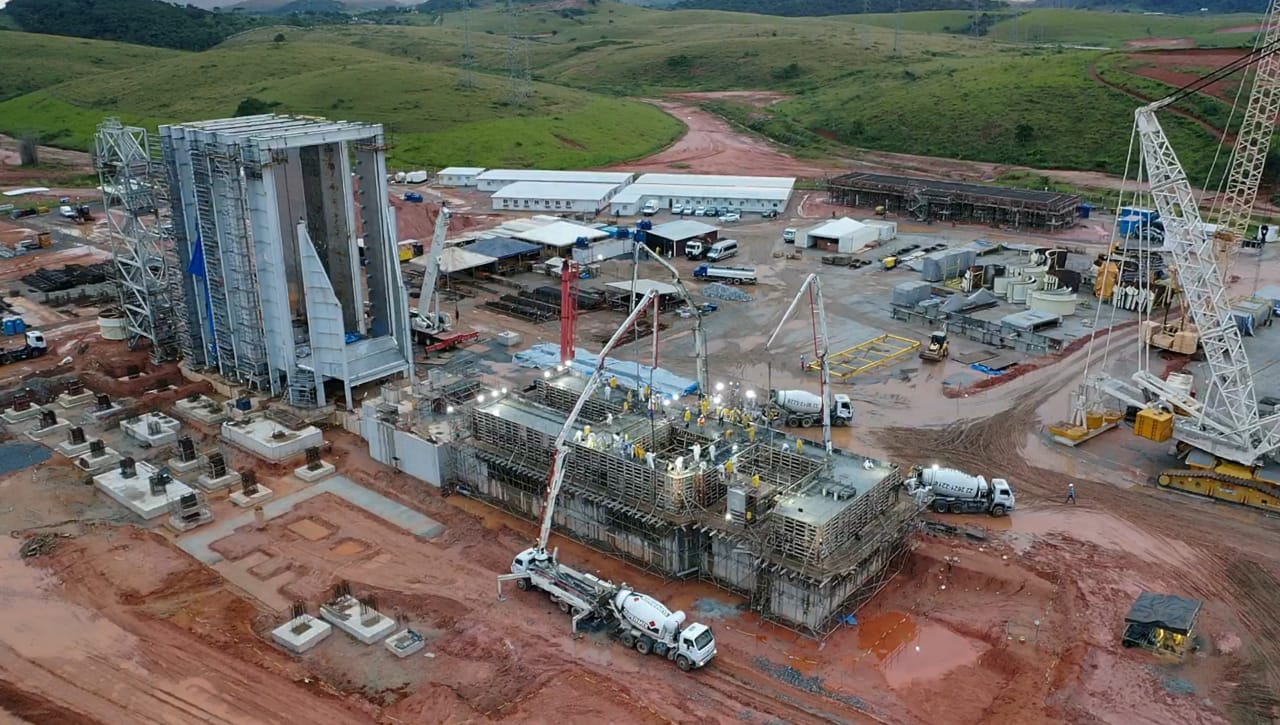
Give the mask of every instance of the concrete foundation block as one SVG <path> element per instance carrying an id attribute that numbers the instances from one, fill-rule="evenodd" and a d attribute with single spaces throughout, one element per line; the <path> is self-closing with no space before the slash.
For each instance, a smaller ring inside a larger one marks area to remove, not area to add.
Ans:
<path id="1" fill-rule="evenodd" d="M 76 460 L 76 464 L 82 469 L 90 473 L 95 474 L 117 465 L 123 458 L 118 452 L 107 446 L 100 456 L 91 456 L 87 454 L 81 456 Z"/>
<path id="2" fill-rule="evenodd" d="M 175 532 L 180 533 L 192 530 L 213 521 L 213 514 L 206 508 L 199 517 L 186 519 L 171 514 L 166 521 L 166 526 Z"/>
<path id="3" fill-rule="evenodd" d="M 103 410 L 94 410 L 89 414 L 95 419 L 100 420 L 114 415 L 124 408 L 118 403 L 113 402 L 109 407 Z"/>
<path id="4" fill-rule="evenodd" d="M 294 469 L 294 474 L 300 479 L 306 482 L 316 482 L 333 475 L 336 471 L 336 467 L 332 464 L 322 461 L 319 468 L 313 469 L 304 466 Z"/>
<path id="5" fill-rule="evenodd" d="M 304 653 L 317 645 L 332 633 L 332 625 L 322 620 L 307 614 L 287 622 L 271 631 L 272 640 L 278 645 L 291 653 L 298 654 Z"/>
<path id="6" fill-rule="evenodd" d="M 383 643 L 385 648 L 399 658 L 407 657 L 425 648 L 425 640 L 421 634 L 411 629 L 404 629 L 389 637 Z"/>
<path id="7" fill-rule="evenodd" d="M 95 394 L 91 391 L 86 391 L 76 395 L 70 395 L 66 393 L 60 394 L 56 400 L 57 404 L 64 409 L 71 409 L 85 405 L 93 401 Z"/>
<path id="8" fill-rule="evenodd" d="M 73 459 L 81 456 L 88 452 L 90 446 L 88 442 L 77 444 L 72 444 L 68 441 L 64 441 L 59 443 L 55 446 L 55 450 L 65 456 Z"/>
<path id="9" fill-rule="evenodd" d="M 252 496 L 248 496 L 242 491 L 237 491 L 230 494 L 229 499 L 237 506 L 243 508 L 250 508 L 270 500 L 273 496 L 272 490 L 261 485 L 259 485 L 256 492 Z"/>
<path id="10" fill-rule="evenodd" d="M 177 434 L 181 427 L 180 422 L 162 413 L 153 412 L 120 422 L 120 428 L 125 434 L 137 441 L 144 447 L 154 447 L 177 442 Z"/>
<path id="11" fill-rule="evenodd" d="M 347 596 L 336 602 L 321 605 L 321 617 L 337 628 L 345 632 L 354 638 L 366 644 L 372 644 L 389 635 L 397 626 L 394 620 L 371 609 L 367 614 L 361 614 L 361 604 L 353 597 Z"/>
<path id="12" fill-rule="evenodd" d="M 216 400 L 207 396 L 201 395 L 195 399 L 183 399 L 175 402 L 174 409 L 177 414 L 199 423 L 207 425 L 215 425 L 227 419 L 224 405 Z"/>
<path id="13" fill-rule="evenodd" d="M 140 461 L 135 464 L 136 474 L 130 478 L 125 478 L 117 467 L 93 476 L 94 485 L 114 500 L 144 519 L 151 520 L 168 514 L 170 501 L 192 492 L 192 489 L 178 481 L 171 481 L 160 496 L 151 493 L 149 478 L 158 471 L 153 465 Z"/>
<path id="14" fill-rule="evenodd" d="M 211 478 L 207 475 L 202 475 L 196 480 L 196 485 L 207 492 L 213 492 L 222 490 L 238 484 L 242 481 L 238 472 L 231 472 L 215 479 Z"/>
<path id="15" fill-rule="evenodd" d="M 15 424 L 31 420 L 40 416 L 43 412 L 43 408 L 39 406 L 32 406 L 23 411 L 7 410 L 0 416 L 6 423 Z"/>
<path id="16" fill-rule="evenodd" d="M 171 472 L 180 473 L 186 473 L 201 468 L 206 464 L 207 460 L 205 456 L 201 455 L 190 461 L 182 461 L 176 458 L 168 458 L 167 464 Z"/>
<path id="17" fill-rule="evenodd" d="M 71 427 L 70 422 L 59 417 L 54 425 L 41 428 L 34 428 L 26 433 L 27 437 L 33 440 L 38 441 L 43 440 L 54 434 L 63 432 Z"/>

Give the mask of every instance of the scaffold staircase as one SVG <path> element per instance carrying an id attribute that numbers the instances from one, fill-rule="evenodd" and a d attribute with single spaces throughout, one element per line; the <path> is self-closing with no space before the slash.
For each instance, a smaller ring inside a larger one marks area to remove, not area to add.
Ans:
<path id="1" fill-rule="evenodd" d="M 295 366 L 288 379 L 289 401 L 290 405 L 301 408 L 312 408 L 317 407 L 318 403 L 316 395 L 316 380 L 314 372 L 301 367 Z"/>
<path id="2" fill-rule="evenodd" d="M 202 245 L 205 265 L 205 279 L 210 300 L 210 313 L 212 318 L 213 348 L 211 359 L 215 362 L 221 375 L 236 380 L 234 333 L 227 315 L 227 297 L 224 282 L 223 258 L 213 197 L 213 177 L 210 167 L 212 160 L 201 150 L 193 151 L 193 174 L 200 240 Z"/>

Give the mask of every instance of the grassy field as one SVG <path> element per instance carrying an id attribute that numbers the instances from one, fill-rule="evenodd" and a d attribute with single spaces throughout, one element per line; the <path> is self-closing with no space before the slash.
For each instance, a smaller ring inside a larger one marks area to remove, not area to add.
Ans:
<path id="1" fill-rule="evenodd" d="M 524 165 L 587 167 L 643 156 L 673 141 L 683 131 L 679 122 L 647 104 L 537 83 L 531 104 L 517 109 L 507 104 L 508 81 L 482 72 L 474 74 L 474 87 L 463 88 L 459 70 L 343 45 L 289 42 L 241 43 L 204 53 L 176 55 L 159 64 L 90 76 L 51 86 L 0 104 L 0 132 L 38 131 L 47 143 L 87 149 L 97 123 L 110 114 L 140 125 L 233 115 L 240 101 L 249 96 L 277 105 L 277 111 L 383 123 L 396 146 L 391 155 L 392 164 L 437 166 L 460 163 L 493 166 Z"/>
<path id="2" fill-rule="evenodd" d="M 1121 172 L 1136 99 L 1091 79 L 1090 67 L 1142 93 L 1160 94 L 1160 84 L 1124 71 L 1124 54 L 1044 47 L 1049 44 L 1119 47 L 1145 38 L 1180 37 L 1211 45 L 1237 46 L 1251 34 L 1217 32 L 1255 23 L 1255 16 L 1177 17 L 1048 10 L 1008 13 L 983 38 L 957 34 L 972 13 L 948 12 L 788 18 L 710 11 L 661 11 L 602 1 L 582 8 L 522 7 L 516 22 L 536 84 L 533 102 L 522 109 L 507 105 L 508 18 L 496 9 L 476 10 L 470 19 L 475 88 L 461 88 L 462 15 L 408 16 L 420 25 L 323 27 L 284 30 L 285 42 L 274 43 L 275 28 L 243 34 L 204 54 L 164 54 L 153 60 L 99 60 L 101 72 L 44 69 L 27 84 L 40 90 L 0 103 L 0 131 L 41 130 L 48 141 L 84 147 L 101 117 L 113 113 L 140 124 L 227 115 L 247 96 L 274 103 L 279 111 L 383 122 L 395 140 L 394 163 L 409 165 L 481 165 L 594 166 L 642 156 L 679 136 L 680 124 L 648 105 L 626 99 L 683 91 L 775 89 L 792 98 L 767 110 L 717 102 L 713 110 L 811 156 L 850 153 L 853 147 L 1047 167 Z M 1192 175 L 1206 168 L 1216 143 L 1208 131 L 1175 116 L 1168 129 Z M 1194 99 L 1197 117 L 1218 125 L 1227 116 L 1224 103 Z M 85 43 L 69 39 L 40 39 L 48 43 Z M 34 53 L 58 55 L 54 46 Z"/>
<path id="3" fill-rule="evenodd" d="M 175 51 L 112 42 L 4 31 L 0 33 L 0 101 L 71 79 L 128 67 L 158 62 L 179 54 Z"/>

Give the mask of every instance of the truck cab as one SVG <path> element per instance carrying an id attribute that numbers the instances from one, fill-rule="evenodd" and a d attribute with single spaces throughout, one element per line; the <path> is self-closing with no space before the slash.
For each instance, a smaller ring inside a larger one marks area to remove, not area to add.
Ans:
<path id="1" fill-rule="evenodd" d="M 853 407 L 851 398 L 847 394 L 837 393 L 832 396 L 834 405 L 831 414 L 831 420 L 833 425 L 847 425 L 853 420 Z"/>
<path id="2" fill-rule="evenodd" d="M 703 240 L 695 240 L 686 241 L 685 248 L 685 254 L 688 259 L 693 260 L 702 259 L 706 254 L 708 246 Z"/>
<path id="3" fill-rule="evenodd" d="M 658 205 L 656 201 L 651 199 L 651 200 L 646 201 L 641 210 L 641 214 L 644 216 L 654 216 L 658 211 Z"/>
<path id="4" fill-rule="evenodd" d="M 1014 510 L 1015 506 L 1015 496 L 1011 487 L 1006 479 L 994 478 L 991 483 L 991 499 L 988 511 L 995 515 L 998 507 L 1002 507 L 1002 511 L 1006 513 Z"/>
<path id="5" fill-rule="evenodd" d="M 681 631 L 678 638 L 677 653 L 675 660 L 678 666 L 684 671 L 700 668 L 707 664 L 717 653 L 713 631 L 708 627 L 700 623 L 693 623 Z M 688 666 L 684 666 L 683 662 L 689 662 Z"/>
<path id="6" fill-rule="evenodd" d="M 787 228 L 783 230 L 782 239 L 785 244 L 793 244 L 795 243 L 798 230 L 794 228 Z"/>

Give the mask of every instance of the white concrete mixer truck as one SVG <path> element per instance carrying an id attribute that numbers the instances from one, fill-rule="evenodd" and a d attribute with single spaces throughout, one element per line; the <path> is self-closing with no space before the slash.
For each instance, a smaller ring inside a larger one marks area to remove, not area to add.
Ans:
<path id="1" fill-rule="evenodd" d="M 917 466 L 912 468 L 906 483 L 908 489 L 913 495 L 923 498 L 927 504 L 937 512 L 964 513 L 985 512 L 993 516 L 1002 516 L 1015 509 L 1015 497 L 1011 486 L 1005 479 L 993 478 L 989 483 L 983 476 L 975 476 L 955 469 L 943 468 L 935 465 L 928 467 Z"/>
<path id="2" fill-rule="evenodd" d="M 780 416 L 788 427 L 810 427 L 823 424 L 823 414 L 822 399 L 819 395 L 802 390 L 770 390 L 770 401 L 780 410 Z M 831 425 L 836 426 L 849 426 L 853 418 L 853 408 L 851 400 L 847 394 L 832 394 L 833 406 L 831 413 Z"/>

